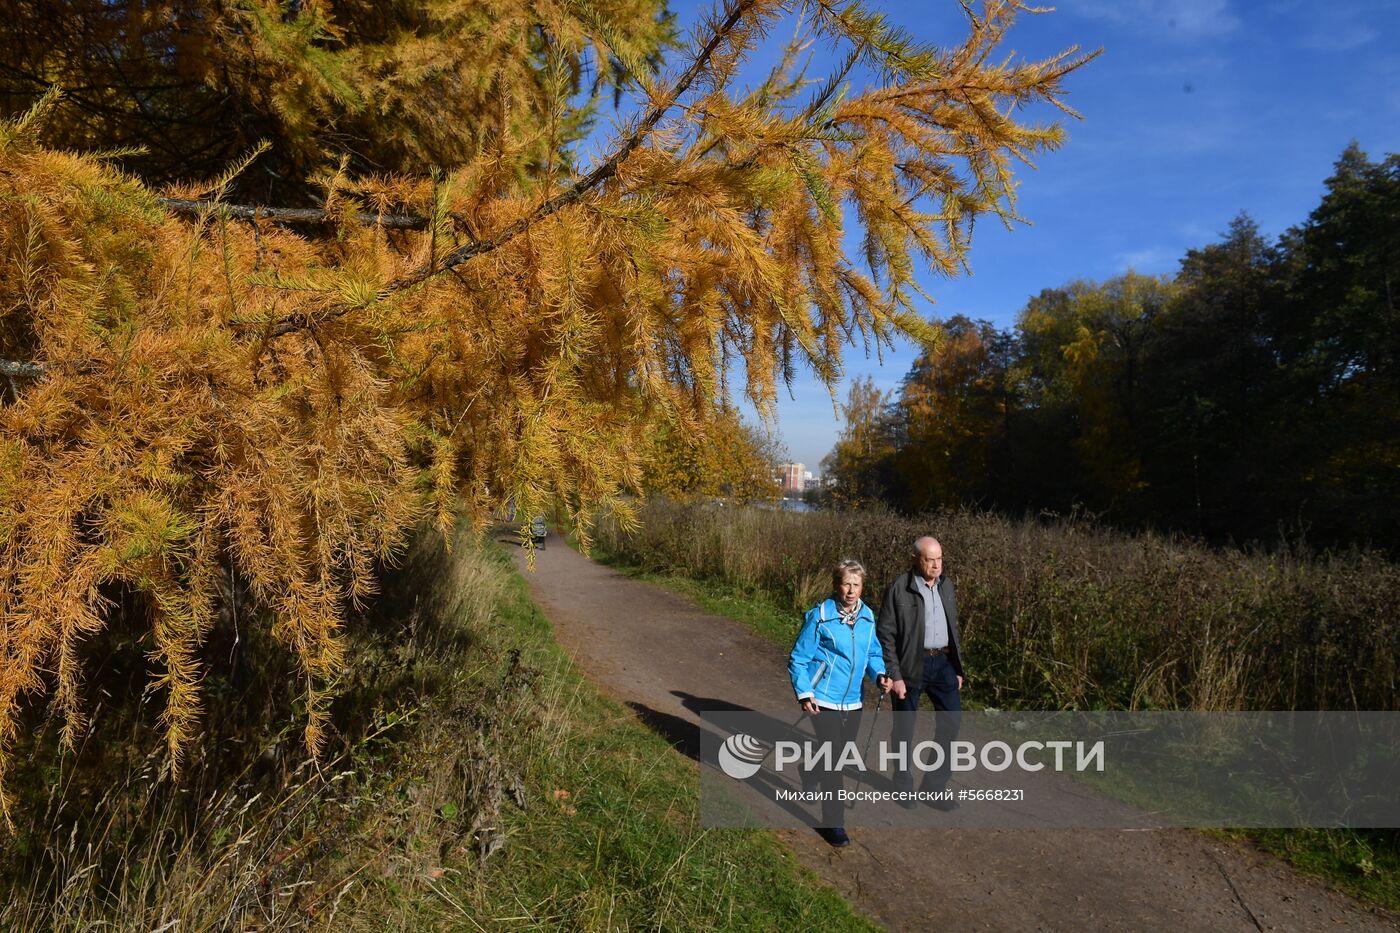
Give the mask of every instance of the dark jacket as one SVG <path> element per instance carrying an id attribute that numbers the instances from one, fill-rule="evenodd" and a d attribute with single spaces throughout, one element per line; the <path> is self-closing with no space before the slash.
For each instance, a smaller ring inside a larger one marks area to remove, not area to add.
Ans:
<path id="1" fill-rule="evenodd" d="M 902 678 L 910 691 L 922 689 L 923 664 L 924 612 L 923 598 L 915 582 L 915 573 L 912 569 L 899 576 L 886 590 L 876 624 L 876 631 L 884 654 L 886 670 L 891 677 Z M 954 588 L 950 580 L 944 576 L 935 584 L 947 617 L 951 649 L 949 657 L 955 672 L 960 676 L 964 676 Z"/>

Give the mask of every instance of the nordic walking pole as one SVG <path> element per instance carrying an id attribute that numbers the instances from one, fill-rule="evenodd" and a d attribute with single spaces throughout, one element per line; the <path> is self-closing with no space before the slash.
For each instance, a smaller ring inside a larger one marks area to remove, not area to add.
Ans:
<path id="1" fill-rule="evenodd" d="M 867 762 L 869 749 L 870 745 L 873 740 L 878 722 L 879 715 L 884 697 L 887 691 L 879 690 L 877 697 L 877 703 L 874 716 L 872 719 L 870 732 L 867 738 L 862 754 L 862 762 Z M 847 809 L 854 808 L 854 800 L 848 804 Z M 884 675 L 887 679 L 889 675 Z"/>

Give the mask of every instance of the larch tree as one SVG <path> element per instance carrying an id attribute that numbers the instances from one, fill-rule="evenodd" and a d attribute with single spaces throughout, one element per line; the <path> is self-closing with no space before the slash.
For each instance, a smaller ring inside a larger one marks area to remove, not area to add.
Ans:
<path id="1" fill-rule="evenodd" d="M 233 180 L 228 196 L 273 205 L 319 206 L 323 193 L 313 182 L 318 174 L 341 163 L 355 178 L 387 173 L 422 175 L 464 167 L 492 150 L 508 151 L 526 175 L 568 158 L 565 144 L 578 138 L 597 116 L 600 100 L 621 90 L 629 66 L 653 70 L 674 32 L 659 0 L 595 0 L 587 4 L 541 0 L 441 0 L 431 3 L 378 0 L 272 2 L 258 0 L 0 0 L 0 108 L 20 112 L 54 85 L 64 89 L 65 104 L 34 130 L 36 140 L 50 148 L 117 151 L 116 163 L 155 186 L 217 175 L 263 140 L 271 144 L 252 169 Z M 561 91 L 571 96 L 559 110 Z"/>
<path id="2" fill-rule="evenodd" d="M 391 557 L 424 514 L 483 525 L 507 499 L 526 512 L 558 507 L 584 540 L 598 507 L 629 514 L 625 491 L 639 486 L 648 428 L 663 422 L 686 430 L 723 410 L 727 375 L 742 361 L 743 392 L 766 413 L 780 384 L 805 366 L 830 384 L 840 376 L 843 345 L 937 338 L 918 308 L 917 263 L 948 276 L 959 272 L 978 216 L 1015 220 L 1013 169 L 1064 140 L 1061 127 L 1019 121 L 1024 105 L 1061 102 L 1063 78 L 1090 57 L 1073 49 L 1039 62 L 992 58 L 1023 4 L 997 0 L 967 10 L 967 35 L 946 49 L 915 40 L 857 1 L 722 0 L 666 69 L 670 21 L 647 0 L 453 0 L 425 5 L 331 0 L 128 3 L 10 4 L 3 41 L 4 98 L 11 117 L 0 133 L 0 779 L 23 703 L 49 693 L 72 741 L 84 724 L 79 646 L 106 624 L 114 591 L 148 612 L 172 771 L 200 722 L 201 645 L 213 622 L 219 574 L 237 573 L 273 620 L 272 632 L 297 657 L 307 696 L 306 745 L 323 742 L 326 695 L 343 658 L 342 612 L 374 591 L 375 561 Z M 736 76 L 773 27 L 795 16 L 804 26 L 771 73 L 750 87 Z M 599 157 L 588 162 L 574 145 L 608 93 L 632 104 Z M 809 41 L 836 49 L 835 70 L 813 78 L 800 64 Z"/>

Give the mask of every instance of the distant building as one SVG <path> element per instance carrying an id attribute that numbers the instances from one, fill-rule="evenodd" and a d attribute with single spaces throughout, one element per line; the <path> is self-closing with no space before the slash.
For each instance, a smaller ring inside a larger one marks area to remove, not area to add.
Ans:
<path id="1" fill-rule="evenodd" d="M 801 495 L 805 488 L 805 484 L 811 473 L 807 471 L 804 464 L 798 463 L 788 463 L 779 465 L 784 495 L 792 494 Z"/>

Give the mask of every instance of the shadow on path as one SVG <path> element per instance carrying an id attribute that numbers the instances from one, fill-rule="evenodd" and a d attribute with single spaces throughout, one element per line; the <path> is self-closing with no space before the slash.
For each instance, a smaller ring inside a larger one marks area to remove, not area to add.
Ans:
<path id="1" fill-rule="evenodd" d="M 1395 918 L 1359 904 L 1249 848 L 1186 831 L 1050 830 L 872 828 L 859 833 L 854 846 L 832 851 L 810 831 L 775 830 L 797 856 L 872 919 L 893 930 L 923 930 L 956 925 L 985 930 L 1140 930 L 1168 926 L 1175 931 L 1257 930 L 1397 930 Z M 547 549 L 535 550 L 536 572 L 525 574 L 532 594 L 559 641 L 586 675 L 692 760 L 699 760 L 702 736 L 699 712 L 724 710 L 769 712 L 774 718 L 797 713 L 785 674 L 786 652 L 733 621 L 706 613 L 681 597 L 589 561 L 551 533 Z M 509 531 L 495 538 L 518 546 L 511 552 L 523 572 L 526 555 L 517 536 Z"/>

